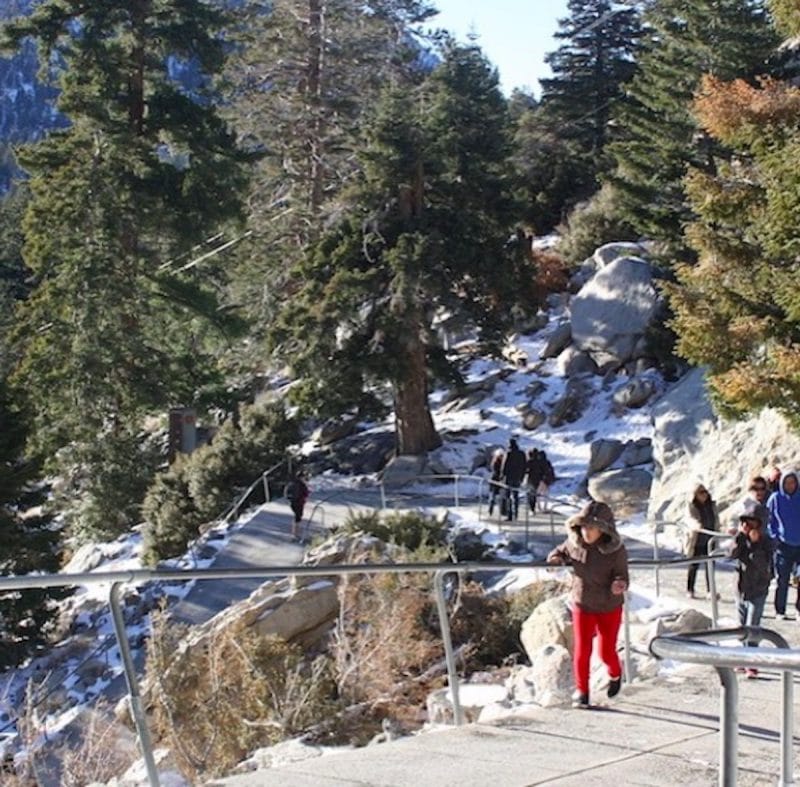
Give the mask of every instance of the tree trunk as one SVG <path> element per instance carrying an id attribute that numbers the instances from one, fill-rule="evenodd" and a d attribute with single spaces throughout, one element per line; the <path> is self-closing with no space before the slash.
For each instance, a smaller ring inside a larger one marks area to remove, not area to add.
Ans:
<path id="1" fill-rule="evenodd" d="M 442 442 L 434 426 L 428 400 L 427 369 L 424 345 L 417 334 L 409 338 L 406 344 L 402 367 L 404 371 L 403 378 L 395 381 L 394 386 L 396 443 L 398 455 L 418 455 L 439 447 Z"/>

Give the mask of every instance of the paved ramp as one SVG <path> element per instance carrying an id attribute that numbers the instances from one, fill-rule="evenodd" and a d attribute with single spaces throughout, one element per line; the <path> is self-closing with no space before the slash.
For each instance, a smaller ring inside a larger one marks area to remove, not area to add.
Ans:
<path id="1" fill-rule="evenodd" d="M 431 732 L 363 748 L 319 756 L 265 770 L 212 781 L 207 784 L 230 787 L 472 787 L 529 787 L 533 785 L 557 785 L 563 787 L 658 785 L 715 785 L 718 781 L 718 708 L 719 686 L 713 669 L 696 667 L 682 679 L 627 685 L 619 697 L 597 710 L 549 709 L 525 706 L 516 717 L 494 724 L 475 724 Z M 739 787 L 764 787 L 777 784 L 780 768 L 779 724 L 780 708 L 780 681 L 776 672 L 755 681 L 740 681 Z"/>

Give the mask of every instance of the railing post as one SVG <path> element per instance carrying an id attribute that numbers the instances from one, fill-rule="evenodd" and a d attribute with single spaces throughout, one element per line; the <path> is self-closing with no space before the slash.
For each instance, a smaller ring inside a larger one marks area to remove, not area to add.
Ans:
<path id="1" fill-rule="evenodd" d="M 142 705 L 136 673 L 127 638 L 127 634 L 119 598 L 120 583 L 113 582 L 109 594 L 109 601 L 115 633 L 128 688 L 130 708 L 134 724 L 136 729 L 150 787 L 160 787 L 159 776 L 155 761 L 145 713 Z"/>
<path id="2" fill-rule="evenodd" d="M 439 619 L 445 651 L 448 676 L 448 683 L 452 699 L 455 725 L 460 726 L 464 724 L 463 712 L 460 704 L 458 675 L 456 669 L 455 659 L 444 592 L 443 581 L 446 571 L 436 571 L 434 577 L 434 586 Z"/>
<path id="3" fill-rule="evenodd" d="M 715 667 L 722 684 L 720 706 L 721 721 L 720 740 L 720 767 L 718 783 L 721 787 L 736 787 L 737 781 L 738 735 L 738 683 L 733 669 L 726 667 Z"/>
<path id="4" fill-rule="evenodd" d="M 270 498 L 269 485 L 267 476 L 266 472 L 262 474 L 262 479 L 264 494 L 265 502 L 270 502 Z"/>
<path id="5" fill-rule="evenodd" d="M 793 673 L 785 671 L 781 673 L 782 687 L 782 719 L 780 736 L 781 746 L 781 758 L 780 787 L 789 787 L 795 784 L 793 776 L 793 753 L 792 749 L 793 739 Z"/>
<path id="6" fill-rule="evenodd" d="M 659 560 L 658 534 L 659 532 L 659 523 L 657 520 L 654 524 L 653 535 L 653 558 L 655 562 Z M 658 563 L 654 563 L 654 577 L 656 594 L 657 598 L 660 597 L 660 572 Z"/>
<path id="7" fill-rule="evenodd" d="M 457 473 L 454 477 L 454 502 L 455 508 L 460 508 L 459 483 L 459 476 Z"/>
<path id="8" fill-rule="evenodd" d="M 386 501 L 385 486 L 382 480 L 380 486 L 380 490 L 381 510 L 386 510 Z"/>
<path id="9" fill-rule="evenodd" d="M 631 647 L 630 642 L 629 595 L 627 591 L 624 593 L 623 616 L 624 652 L 624 675 L 625 683 L 629 685 L 632 680 Z"/>
<path id="10" fill-rule="evenodd" d="M 708 578 L 711 607 L 711 616 L 713 628 L 717 628 L 718 624 L 718 601 L 716 587 L 716 577 L 715 570 L 716 560 L 709 560 L 704 564 L 708 573 Z"/>

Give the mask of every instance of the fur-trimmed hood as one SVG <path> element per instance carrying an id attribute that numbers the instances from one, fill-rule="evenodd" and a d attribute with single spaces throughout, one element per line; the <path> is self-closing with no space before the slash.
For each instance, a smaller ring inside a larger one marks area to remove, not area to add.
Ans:
<path id="1" fill-rule="evenodd" d="M 619 550 L 622 545 L 622 540 L 617 530 L 613 513 L 607 504 L 599 501 L 591 501 L 579 513 L 569 518 L 565 523 L 568 535 L 568 539 L 571 543 L 584 549 L 589 546 L 583 539 L 581 533 L 582 526 L 589 525 L 597 527 L 601 532 L 603 536 L 596 542 L 597 550 L 604 554 L 609 554 Z"/>

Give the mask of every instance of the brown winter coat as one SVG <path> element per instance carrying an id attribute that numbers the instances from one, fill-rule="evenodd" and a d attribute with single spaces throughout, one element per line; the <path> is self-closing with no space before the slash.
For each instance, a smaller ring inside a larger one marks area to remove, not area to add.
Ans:
<path id="1" fill-rule="evenodd" d="M 562 544 L 550 552 L 547 561 L 557 561 L 573 568 L 571 600 L 586 612 L 610 612 L 624 604 L 624 595 L 611 593 L 611 584 L 616 579 L 622 579 L 627 587 L 629 580 L 627 551 L 617 531 L 610 509 L 603 504 L 591 503 L 579 514 L 566 521 L 568 537 Z M 582 524 L 595 524 L 602 532 L 600 539 L 591 545 L 586 543 L 581 536 Z M 603 506 L 595 517 L 593 507 Z"/>

